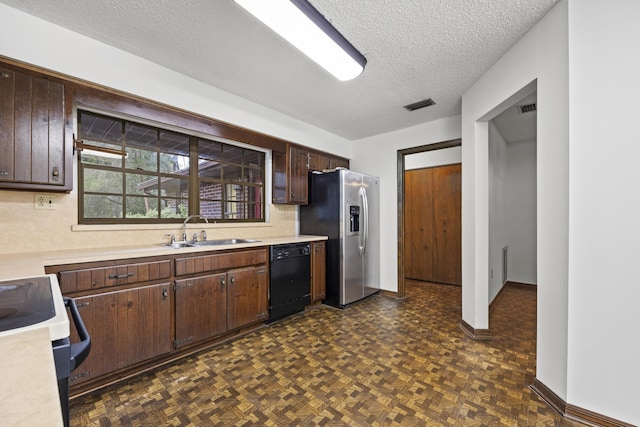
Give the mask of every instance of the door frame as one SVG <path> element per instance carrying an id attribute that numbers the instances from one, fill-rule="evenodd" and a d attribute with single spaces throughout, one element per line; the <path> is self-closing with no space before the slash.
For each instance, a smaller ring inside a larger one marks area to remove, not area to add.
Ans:
<path id="1" fill-rule="evenodd" d="M 405 289 L 404 266 L 405 259 L 404 252 L 404 233 L 405 229 L 404 218 L 404 210 L 405 202 L 404 197 L 405 185 L 404 181 L 405 165 L 405 156 L 407 155 L 461 146 L 462 142 L 461 139 L 455 139 L 442 142 L 403 149 L 397 151 L 397 188 L 398 194 L 397 218 L 398 228 L 397 232 L 398 250 L 398 288 L 397 297 L 401 299 L 406 298 Z"/>

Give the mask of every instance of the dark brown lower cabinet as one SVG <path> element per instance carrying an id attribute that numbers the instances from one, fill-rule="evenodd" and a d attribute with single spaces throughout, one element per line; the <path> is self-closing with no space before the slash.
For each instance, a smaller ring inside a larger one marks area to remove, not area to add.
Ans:
<path id="1" fill-rule="evenodd" d="M 268 316 L 268 247 L 247 249 L 108 261 L 52 266 L 46 268 L 46 273 L 56 273 L 64 295 L 75 299 L 92 341 L 90 355 L 70 377 L 71 395 L 90 390 L 180 356 L 260 325 Z M 79 342 L 76 330 L 72 327 L 71 342 Z"/>
<path id="2" fill-rule="evenodd" d="M 74 385 L 144 361 L 171 352 L 172 348 L 171 335 L 171 283 L 154 285 L 77 298 L 75 299 L 92 341 L 91 351 L 84 363 L 71 375 L 70 384 Z M 71 342 L 77 342 L 77 336 L 73 330 Z"/>
<path id="3" fill-rule="evenodd" d="M 461 164 L 405 171 L 405 227 L 404 242 L 405 262 L 404 273 L 406 278 L 439 283 L 461 285 L 462 279 L 461 254 Z"/>
<path id="4" fill-rule="evenodd" d="M 268 304 L 267 271 L 266 266 L 259 266 L 233 270 L 227 273 L 228 279 L 227 311 L 227 323 L 229 331 L 235 329 L 257 322 L 255 321 L 266 320 L 268 316 Z"/>
<path id="5" fill-rule="evenodd" d="M 317 242 L 312 242 L 311 271 L 311 301 L 312 303 L 324 300 L 326 297 L 326 241 L 319 241 Z"/>
<path id="6" fill-rule="evenodd" d="M 268 296 L 266 266 L 240 268 L 227 272 L 179 280 L 175 281 L 175 299 L 176 325 L 174 347 L 178 348 L 221 335 L 228 331 L 240 328 L 266 319 L 268 315 Z"/>
<path id="7" fill-rule="evenodd" d="M 220 273 L 194 278 L 177 280 L 175 284 L 175 310 L 176 316 L 175 321 L 176 325 L 174 347 L 177 348 L 222 334 L 227 331 L 227 294 L 226 273 Z"/>

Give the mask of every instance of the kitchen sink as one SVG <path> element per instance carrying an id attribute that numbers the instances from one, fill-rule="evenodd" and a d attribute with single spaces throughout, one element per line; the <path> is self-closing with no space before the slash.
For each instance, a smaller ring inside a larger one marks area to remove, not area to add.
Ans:
<path id="1" fill-rule="evenodd" d="M 193 246 L 199 247 L 200 246 L 205 246 L 226 245 L 238 244 L 247 243 L 254 243 L 259 242 L 259 240 L 245 239 L 219 239 L 217 240 L 209 240 L 197 242 L 193 243 Z"/>
<path id="2" fill-rule="evenodd" d="M 224 245 L 228 245 L 248 243 L 254 243 L 259 242 L 259 240 L 247 239 L 219 239 L 215 240 L 210 240 L 194 242 L 190 242 L 180 241 L 167 244 L 165 246 L 171 247 L 175 249 L 193 247 L 213 246 Z"/>
<path id="3" fill-rule="evenodd" d="M 193 243 L 181 241 L 182 242 L 173 242 L 165 245 L 175 249 L 188 247 L 192 247 L 194 246 Z"/>

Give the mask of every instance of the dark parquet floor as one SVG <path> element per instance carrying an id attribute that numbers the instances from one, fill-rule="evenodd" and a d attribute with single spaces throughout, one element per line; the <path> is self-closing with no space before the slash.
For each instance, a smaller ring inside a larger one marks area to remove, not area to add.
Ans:
<path id="1" fill-rule="evenodd" d="M 491 315 L 492 340 L 475 341 L 459 330 L 461 291 L 459 287 L 410 282 L 405 300 L 379 294 L 342 310 L 322 305 L 258 331 L 122 383 L 72 400 L 71 426 L 325 426 L 579 426 L 558 415 L 527 387 L 535 377 L 536 290 L 508 287 Z"/>

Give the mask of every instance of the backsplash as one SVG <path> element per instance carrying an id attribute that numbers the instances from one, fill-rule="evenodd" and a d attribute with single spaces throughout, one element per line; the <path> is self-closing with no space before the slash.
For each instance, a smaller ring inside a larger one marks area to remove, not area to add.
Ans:
<path id="1" fill-rule="evenodd" d="M 0 195 L 0 203 L 1 239 L 4 244 L 0 245 L 0 254 L 4 254 L 121 246 L 152 245 L 169 241 L 162 236 L 172 233 L 180 240 L 181 224 L 128 226 L 77 226 L 77 191 L 67 194 L 50 193 L 54 198 L 55 210 L 34 210 L 35 192 L 30 192 L 1 190 Z M 205 228 L 209 239 L 230 238 L 260 238 L 293 235 L 296 231 L 296 207 L 287 205 L 270 205 L 270 223 L 246 224 L 223 224 L 207 225 L 200 223 L 187 225 L 190 233 Z"/>

